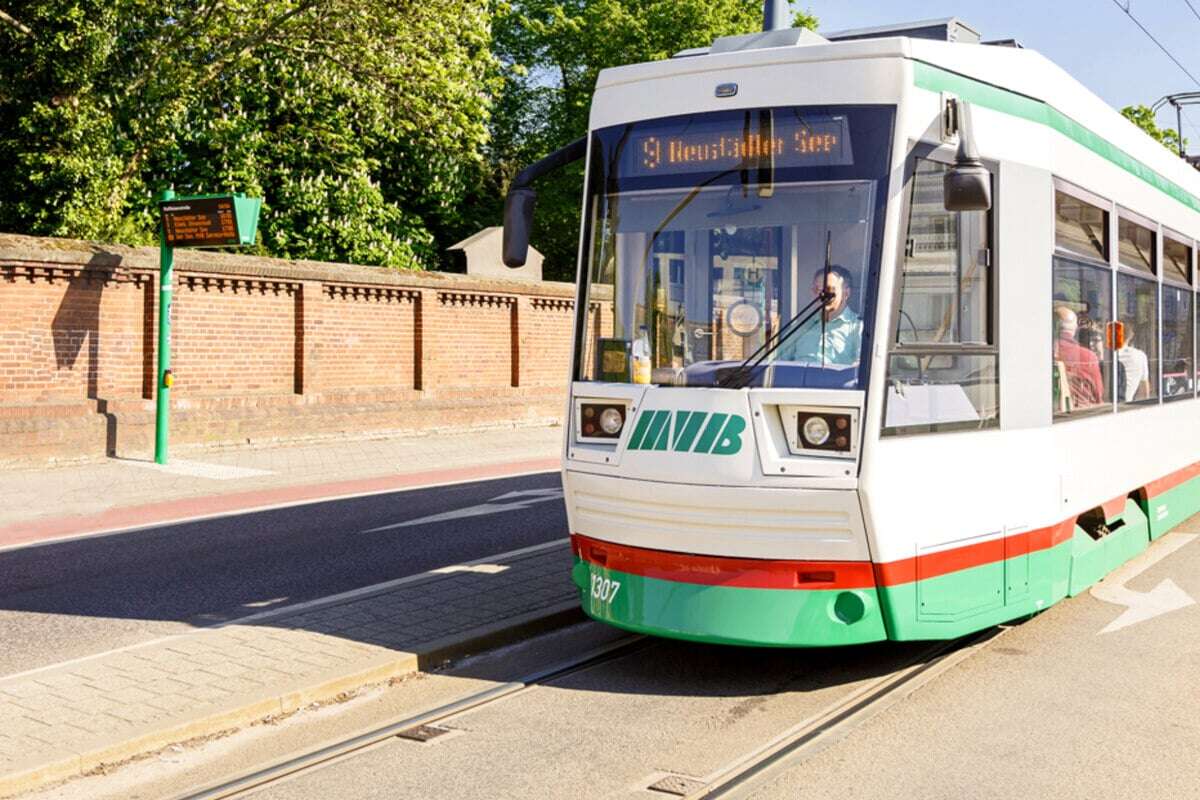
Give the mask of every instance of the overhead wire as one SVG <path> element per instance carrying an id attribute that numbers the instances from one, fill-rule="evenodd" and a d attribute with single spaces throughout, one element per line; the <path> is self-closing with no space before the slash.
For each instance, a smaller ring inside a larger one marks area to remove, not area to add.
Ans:
<path id="1" fill-rule="evenodd" d="M 1199 12 L 1190 0 L 1183 0 L 1192 12 L 1194 16 L 1196 16 L 1199 21 L 1200 19 L 1200 10 Z"/>
<path id="2" fill-rule="evenodd" d="M 1127 0 L 1123 3 L 1119 0 L 1113 0 L 1114 4 L 1133 21 L 1144 34 L 1182 71 L 1200 88 L 1200 80 L 1191 71 L 1186 68 L 1180 60 L 1153 35 L 1131 11 L 1131 0 Z M 1192 3 L 1188 2 L 1189 8 Z"/>
<path id="3" fill-rule="evenodd" d="M 1189 128 L 1196 134 L 1198 139 L 1200 139 L 1200 130 L 1190 118 L 1185 110 L 1181 108 L 1181 115 Z M 1200 10 L 1198 10 L 1191 0 L 1183 0 L 1193 15 L 1200 21 Z"/>

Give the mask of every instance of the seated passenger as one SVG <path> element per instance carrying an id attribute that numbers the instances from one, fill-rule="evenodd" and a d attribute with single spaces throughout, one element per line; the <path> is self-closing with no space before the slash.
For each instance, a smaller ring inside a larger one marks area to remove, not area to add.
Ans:
<path id="1" fill-rule="evenodd" d="M 1126 402 L 1149 397 L 1151 392 L 1149 380 L 1149 368 L 1147 354 L 1142 350 L 1133 346 L 1134 329 L 1131 324 L 1124 322 L 1124 346 L 1116 351 L 1118 362 L 1123 369 L 1123 376 L 1121 384 L 1122 401 Z"/>
<path id="2" fill-rule="evenodd" d="M 832 265 L 827 278 L 823 268 L 816 271 L 812 277 L 811 290 L 814 298 L 821 294 L 823 282 L 826 293 L 831 295 L 823 305 L 824 332 L 819 318 L 815 317 L 779 349 L 778 360 L 814 362 L 830 365 L 849 366 L 858 363 L 862 334 L 862 321 L 848 304 L 853 290 L 853 281 L 849 270 L 839 265 Z"/>
<path id="3" fill-rule="evenodd" d="M 1069 307 L 1059 305 L 1054 309 L 1056 334 L 1054 344 L 1054 360 L 1063 362 L 1066 372 L 1075 408 L 1084 408 L 1097 405 L 1104 400 L 1104 384 L 1097 355 L 1075 339 L 1078 323 L 1077 316 Z"/>

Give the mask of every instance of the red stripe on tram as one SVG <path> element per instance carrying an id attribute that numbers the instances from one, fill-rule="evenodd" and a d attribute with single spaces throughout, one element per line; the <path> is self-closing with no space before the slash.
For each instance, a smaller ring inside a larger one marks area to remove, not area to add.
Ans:
<path id="1" fill-rule="evenodd" d="M 1052 526 L 965 546 L 884 563 L 875 564 L 876 582 L 882 586 L 893 586 L 927 579 L 1004 560 L 1013 557 L 1033 553 L 1056 546 L 1070 539 L 1074 529 L 1074 520 L 1065 520 Z"/>
<path id="2" fill-rule="evenodd" d="M 664 580 L 706 585 L 774 589 L 847 589 L 902 585 L 988 564 L 1054 547 L 1070 539 L 1073 533 L 1074 520 L 1066 520 L 1055 525 L 966 546 L 884 563 L 849 561 L 809 561 L 750 559 L 680 553 L 627 546 L 597 540 L 578 534 L 572 535 L 572 546 L 578 556 L 589 563 L 626 573 Z"/>
<path id="3" fill-rule="evenodd" d="M 1195 478 L 1200 477 L 1200 462 L 1197 462 L 1162 478 L 1146 483 L 1147 498 L 1153 498 L 1179 486 Z"/>
<path id="4" fill-rule="evenodd" d="M 687 554 L 633 547 L 595 540 L 575 533 L 572 537 L 572 545 L 576 555 L 592 564 L 621 572 L 662 580 L 707 585 L 746 588 L 822 590 L 868 588 L 875 586 L 871 562 L 853 561 L 801 561 L 733 558 L 721 556 Z"/>

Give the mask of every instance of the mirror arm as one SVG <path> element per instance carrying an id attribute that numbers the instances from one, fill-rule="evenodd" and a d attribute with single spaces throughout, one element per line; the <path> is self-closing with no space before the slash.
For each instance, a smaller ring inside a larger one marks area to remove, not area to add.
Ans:
<path id="1" fill-rule="evenodd" d="M 512 181 L 505 200 L 503 242 L 503 261 L 509 268 L 518 268 L 526 263 L 536 195 L 532 185 L 538 179 L 583 158 L 586 152 L 587 137 L 581 137 L 523 169 Z"/>
<path id="2" fill-rule="evenodd" d="M 992 206 L 991 175 L 981 160 L 974 136 L 970 103 L 955 99 L 956 109 L 955 117 L 957 123 L 959 143 L 954 166 L 944 175 L 944 205 L 947 211 L 988 211 Z"/>

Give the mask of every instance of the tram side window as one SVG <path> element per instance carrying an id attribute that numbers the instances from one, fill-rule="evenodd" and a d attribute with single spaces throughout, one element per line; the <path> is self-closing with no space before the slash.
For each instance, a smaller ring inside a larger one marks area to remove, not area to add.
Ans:
<path id="1" fill-rule="evenodd" d="M 1120 405 L 1155 400 L 1159 397 L 1158 308 L 1158 284 L 1156 279 L 1155 232 L 1121 216 L 1118 226 L 1119 233 L 1118 256 L 1120 271 L 1117 277 L 1117 299 L 1116 318 L 1120 325 L 1112 346 L 1116 348 L 1117 395 Z"/>
<path id="2" fill-rule="evenodd" d="M 910 187 L 909 216 L 895 333 L 889 360 L 884 432 L 890 434 L 989 427 L 998 423 L 998 363 L 992 327 L 992 270 L 989 245 L 990 218 L 987 212 L 947 212 L 944 206 L 943 183 L 947 165 L 918 158 Z"/>
<path id="3" fill-rule="evenodd" d="M 1092 204 L 1060 191 L 1056 191 L 1055 196 L 1056 223 L 1055 228 L 1055 245 L 1058 250 L 1107 262 L 1108 258 L 1108 212 Z"/>
<path id="4" fill-rule="evenodd" d="M 1090 265 L 1056 256 L 1053 262 L 1052 366 L 1053 374 L 1052 392 L 1055 418 L 1061 418 L 1103 410 L 1111 410 L 1112 396 L 1112 353 L 1107 344 L 1112 319 L 1111 308 L 1112 275 L 1109 268 Z"/>
<path id="5" fill-rule="evenodd" d="M 1163 249 L 1163 273 L 1162 300 L 1163 332 L 1162 395 L 1167 399 L 1192 396 L 1194 391 L 1193 338 L 1194 334 L 1193 313 L 1192 270 L 1191 263 L 1192 247 L 1164 236 Z"/>

